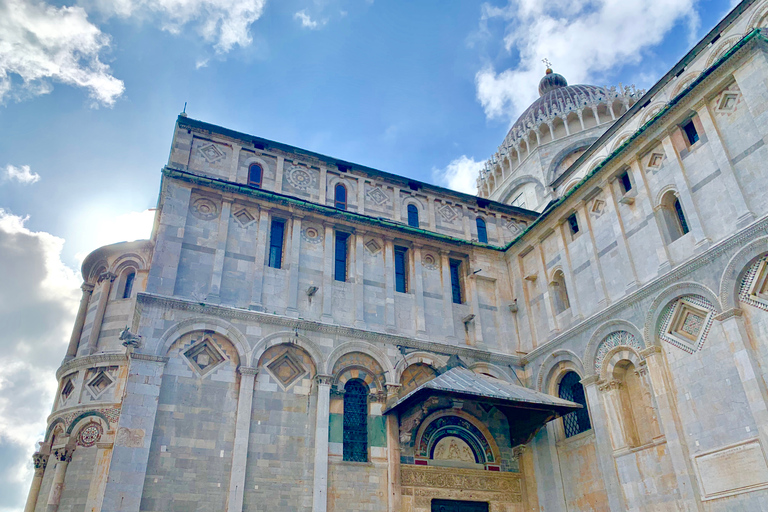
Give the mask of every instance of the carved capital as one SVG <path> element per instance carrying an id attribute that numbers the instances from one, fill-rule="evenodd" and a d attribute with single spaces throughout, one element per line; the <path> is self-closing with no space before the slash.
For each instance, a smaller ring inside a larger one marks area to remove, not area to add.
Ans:
<path id="1" fill-rule="evenodd" d="M 83 283 L 81 286 L 81 290 L 82 290 L 84 294 L 91 294 L 95 288 L 94 284 L 88 283 Z"/>
<path id="2" fill-rule="evenodd" d="M 616 390 L 621 389 L 622 385 L 621 381 L 613 379 L 599 386 L 599 390 L 603 392 L 607 392 L 612 390 Z"/>
<path id="3" fill-rule="evenodd" d="M 316 381 L 318 385 L 324 385 L 329 386 L 332 384 L 333 376 L 329 375 L 321 375 L 319 374 L 315 376 L 315 381 Z"/>
<path id="4" fill-rule="evenodd" d="M 45 454 L 40 452 L 33 453 L 33 462 L 36 472 L 44 472 L 49 458 L 49 454 Z"/>
<path id="5" fill-rule="evenodd" d="M 519 445 L 514 448 L 513 449 L 513 455 L 515 459 L 519 460 L 523 457 L 526 447 L 525 445 Z"/>
<path id="6" fill-rule="evenodd" d="M 242 375 L 257 375 L 260 369 L 251 367 L 244 366 L 240 366 L 239 368 L 238 366 L 238 372 Z"/>
<path id="7" fill-rule="evenodd" d="M 657 345 L 653 345 L 653 346 L 647 348 L 639 352 L 639 354 L 642 359 L 646 359 L 649 357 L 661 352 L 661 347 Z"/>
<path id="8" fill-rule="evenodd" d="M 98 277 L 97 282 L 100 283 L 106 280 L 108 280 L 111 282 L 109 283 L 114 282 L 117 276 L 113 273 L 109 272 L 102 272 Z"/>
<path id="9" fill-rule="evenodd" d="M 67 463 L 71 461 L 74 450 L 74 448 L 69 446 L 65 446 L 58 448 L 54 449 L 53 454 L 54 458 L 58 461 L 63 462 L 67 462 Z"/>
<path id="10" fill-rule="evenodd" d="M 581 379 L 580 383 L 584 386 L 589 386 L 587 385 L 597 384 L 599 380 L 599 376 L 597 375 L 588 375 Z"/>

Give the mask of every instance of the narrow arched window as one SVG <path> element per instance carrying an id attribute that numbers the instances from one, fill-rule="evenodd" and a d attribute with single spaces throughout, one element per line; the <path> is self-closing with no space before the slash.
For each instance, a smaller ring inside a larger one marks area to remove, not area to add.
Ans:
<path id="1" fill-rule="evenodd" d="M 419 215 L 418 208 L 413 204 L 409 204 L 407 207 L 408 224 L 409 226 L 419 228 Z"/>
<path id="2" fill-rule="evenodd" d="M 667 229 L 669 240 L 671 242 L 676 240 L 689 232 L 689 227 L 679 199 L 673 191 L 669 191 L 663 197 L 661 203 L 661 209 Z"/>
<path id="3" fill-rule="evenodd" d="M 122 298 L 127 299 L 125 298 L 130 298 L 132 294 L 132 290 L 135 277 L 135 272 L 132 271 L 126 275 Z"/>
<path id="4" fill-rule="evenodd" d="M 561 270 L 555 272 L 551 285 L 554 303 L 555 312 L 558 314 L 563 312 L 570 308 L 570 305 L 568 297 L 564 274 Z"/>
<path id="5" fill-rule="evenodd" d="M 683 234 L 688 234 L 689 230 L 679 199 L 675 199 L 673 206 L 676 214 L 680 229 Z"/>
<path id="6" fill-rule="evenodd" d="M 478 241 L 481 243 L 488 243 L 488 239 L 487 232 L 486 223 L 483 218 L 478 217 L 476 220 L 477 229 L 478 237 Z"/>
<path id="7" fill-rule="evenodd" d="M 583 406 L 582 409 L 566 414 L 563 418 L 563 425 L 566 438 L 573 436 L 591 429 L 591 425 L 588 412 L 585 395 L 580 376 L 575 371 L 569 371 L 561 379 L 558 393 L 560 398 L 574 402 Z"/>
<path id="8" fill-rule="evenodd" d="M 255 187 L 260 188 L 262 187 L 263 169 L 259 164 L 254 163 L 250 165 L 248 173 L 248 184 Z"/>
<path id="9" fill-rule="evenodd" d="M 368 388 L 362 381 L 355 379 L 347 382 L 344 389 L 343 408 L 343 461 L 368 462 L 368 434 L 367 421 L 368 405 L 367 401 L 368 395 Z"/>
<path id="10" fill-rule="evenodd" d="M 335 207 L 339 209 L 346 210 L 347 206 L 347 192 L 346 187 L 342 184 L 336 184 L 334 191 L 334 202 Z"/>

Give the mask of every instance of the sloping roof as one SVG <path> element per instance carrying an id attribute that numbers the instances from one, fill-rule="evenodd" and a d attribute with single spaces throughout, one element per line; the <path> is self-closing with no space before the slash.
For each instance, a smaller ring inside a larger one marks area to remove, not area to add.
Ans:
<path id="1" fill-rule="evenodd" d="M 429 390 L 433 391 L 474 397 L 481 400 L 499 401 L 505 405 L 516 406 L 545 406 L 536 408 L 556 409 L 562 414 L 581 408 L 581 405 L 518 385 L 483 375 L 463 367 L 455 367 L 429 381 L 422 384 L 401 398 L 396 402 L 386 407 L 384 413 L 392 410 L 409 401 L 417 395 Z"/>

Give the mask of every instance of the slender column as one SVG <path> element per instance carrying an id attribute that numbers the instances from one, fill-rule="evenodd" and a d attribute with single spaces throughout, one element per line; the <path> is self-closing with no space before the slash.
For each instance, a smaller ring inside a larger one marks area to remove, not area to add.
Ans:
<path id="1" fill-rule="evenodd" d="M 102 443 L 98 441 L 96 445 L 97 449 L 96 462 L 93 469 L 93 474 L 90 485 L 85 508 L 86 512 L 94 512 L 101 511 L 104 497 L 104 493 L 112 457 L 113 443 L 110 442 Z"/>
<path id="2" fill-rule="evenodd" d="M 473 237 L 472 233 L 473 231 L 470 226 L 469 218 L 467 208 L 464 207 L 464 205 L 460 205 L 461 213 L 461 220 L 465 238 L 467 240 L 474 240 L 472 239 L 478 240 L 477 236 Z M 476 233 L 476 225 L 474 230 Z"/>
<path id="3" fill-rule="evenodd" d="M 298 317 L 299 265 L 301 242 L 302 216 L 294 214 L 292 222 L 290 256 L 289 280 L 288 291 L 288 306 L 286 311 L 286 315 L 296 318 Z"/>
<path id="4" fill-rule="evenodd" d="M 64 361 L 68 361 L 76 356 L 90 300 L 94 288 L 94 284 L 84 283 L 81 285 L 82 295 L 75 323 L 65 357 Z"/>
<path id="5" fill-rule="evenodd" d="M 106 272 L 97 279 L 101 285 L 101 291 L 94 320 L 92 326 L 87 345 L 85 355 L 93 354 L 97 348 L 98 340 L 112 285 L 117 276 L 111 272 Z"/>
<path id="6" fill-rule="evenodd" d="M 365 310 L 364 287 L 364 237 L 365 233 L 363 230 L 357 229 L 354 235 L 355 244 L 354 249 L 354 289 L 355 311 L 355 327 L 361 328 L 365 327 L 365 319 L 364 314 Z"/>
<path id="7" fill-rule="evenodd" d="M 400 199 L 400 187 L 392 187 L 393 193 L 393 219 L 397 222 L 401 222 L 401 211 L 402 203 Z"/>
<path id="8" fill-rule="evenodd" d="M 250 431 L 250 425 L 255 377 L 259 370 L 255 368 L 241 366 L 237 369 L 241 375 L 236 416 L 235 433 L 232 467 L 230 475 L 229 493 L 226 512 L 242 512 L 243 508 L 244 490 Z"/>
<path id="9" fill-rule="evenodd" d="M 666 372 L 666 365 L 661 347 L 653 346 L 642 351 L 640 355 L 644 358 L 647 364 L 654 394 L 658 408 L 660 422 L 664 432 L 667 447 L 675 474 L 679 491 L 679 498 L 684 511 L 699 511 L 703 510 L 701 503 L 688 447 L 685 441 L 684 433 L 677 411 L 674 394 L 670 388 Z"/>
<path id="10" fill-rule="evenodd" d="M 471 312 L 475 315 L 472 321 L 475 333 L 475 345 L 483 345 L 483 340 L 482 325 L 479 307 L 479 296 L 477 280 L 478 279 L 477 274 L 474 274 L 467 276 L 466 281 L 468 290 L 469 300 L 471 307 Z M 470 263 L 472 263 L 471 267 L 473 271 L 477 270 L 477 261 L 475 260 Z"/>
<path id="11" fill-rule="evenodd" d="M 750 345 L 747 331 L 742 317 L 743 313 L 741 309 L 731 309 L 716 318 L 720 321 L 727 340 L 729 349 L 735 362 L 746 397 L 755 422 L 762 445 L 768 447 L 768 393 L 759 363 Z"/>
<path id="12" fill-rule="evenodd" d="M 333 323 L 333 288 L 334 254 L 333 250 L 334 244 L 334 233 L 333 226 L 329 223 L 325 224 L 324 249 L 324 262 L 323 285 L 322 291 L 323 309 L 321 321 L 327 323 Z"/>
<path id="13" fill-rule="evenodd" d="M 640 161 L 638 158 L 633 158 L 630 162 L 634 177 L 641 179 L 635 183 L 643 183 L 644 188 L 649 201 L 653 209 L 654 220 L 660 239 L 660 246 L 656 250 L 659 261 L 659 274 L 667 272 L 671 266 L 671 259 L 663 228 L 664 222 L 661 216 L 661 207 L 653 204 L 653 198 L 646 174 Z"/>
<path id="14" fill-rule="evenodd" d="M 578 297 L 578 292 L 573 271 L 566 235 L 566 227 L 564 222 L 559 222 L 558 225 L 565 261 L 564 271 L 570 307 L 575 318 L 582 318 L 583 316 L 581 303 Z"/>
<path id="15" fill-rule="evenodd" d="M 413 292 L 415 297 L 416 307 L 416 330 L 417 334 L 426 335 L 425 306 L 423 291 L 423 281 L 422 258 L 421 249 L 418 245 L 413 247 Z"/>
<path id="16" fill-rule="evenodd" d="M 65 446 L 53 450 L 53 454 L 56 461 L 56 465 L 47 503 L 46 512 L 56 512 L 59 508 L 61 497 L 65 487 L 64 483 L 68 464 L 72 459 L 74 448 L 69 446 Z"/>
<path id="17" fill-rule="evenodd" d="M 677 168 L 672 172 L 682 206 L 686 216 L 686 220 L 696 243 L 696 248 L 706 247 L 710 242 L 704 232 L 699 212 L 695 205 L 685 173 L 684 168 L 670 136 L 668 134 L 663 137 L 662 142 L 664 150 L 671 164 Z"/>
<path id="18" fill-rule="evenodd" d="M 595 285 L 603 292 L 603 299 L 598 301 L 599 306 L 604 306 L 608 304 L 610 300 L 604 277 L 593 231 L 586 202 L 583 202 L 581 210 L 587 232 L 590 239 L 590 246 L 592 250 L 592 257 L 597 271 L 597 275 L 593 274 L 594 278 L 598 281 Z"/>
<path id="19" fill-rule="evenodd" d="M 358 213 L 363 214 L 365 213 L 365 179 L 362 177 L 358 177 L 358 196 L 357 200 L 358 204 Z"/>
<path id="20" fill-rule="evenodd" d="M 387 432 L 388 464 L 388 512 L 400 512 L 402 509 L 400 467 L 399 419 L 397 411 L 392 411 L 387 414 L 386 424 Z M 390 392 L 390 396 L 396 396 L 397 385 L 394 392 Z"/>
<path id="21" fill-rule="evenodd" d="M 319 204 L 324 205 L 326 204 L 327 190 L 327 168 L 324 166 L 320 166 L 320 178 L 318 188 L 319 186 L 319 198 L 318 200 Z"/>
<path id="22" fill-rule="evenodd" d="M 262 296 L 264 273 L 264 268 L 267 264 L 266 257 L 266 249 L 268 241 L 270 218 L 269 212 L 262 208 L 259 212 L 259 218 L 255 259 L 252 273 L 253 277 L 252 289 L 249 309 L 259 311 L 263 311 Z"/>
<path id="23" fill-rule="evenodd" d="M 550 498 L 555 503 L 548 503 L 555 506 L 551 509 L 560 512 L 566 512 L 567 508 L 564 491 L 562 475 L 556 443 L 556 426 L 553 421 L 546 424 L 546 435 L 545 442 L 548 453 L 544 456 L 549 459 L 548 464 L 551 469 L 554 482 L 555 492 L 551 494 Z"/>
<path id="24" fill-rule="evenodd" d="M 316 379 L 318 391 L 315 437 L 314 478 L 312 512 L 323 512 L 327 511 L 328 471 L 328 465 L 330 397 L 330 388 L 332 377 L 327 375 L 318 375 Z"/>
<path id="25" fill-rule="evenodd" d="M 443 306 L 444 310 L 443 317 L 445 324 L 445 331 L 446 335 L 450 340 L 456 337 L 453 315 L 452 288 L 451 285 L 450 268 L 449 251 L 444 250 L 440 250 L 441 264 L 441 275 L 443 287 Z"/>
<path id="26" fill-rule="evenodd" d="M 386 323 L 387 329 L 391 330 L 395 329 L 396 324 L 395 297 L 394 293 L 395 287 L 394 250 L 394 241 L 390 238 L 384 238 L 384 248 L 386 295 L 386 301 L 385 305 L 386 315 Z"/>
<path id="27" fill-rule="evenodd" d="M 237 182 L 237 177 L 239 165 L 239 158 L 242 146 L 238 144 L 232 143 L 232 155 L 229 180 L 234 183 Z"/>
<path id="28" fill-rule="evenodd" d="M 553 299 L 550 292 L 550 281 L 546 265 L 543 245 L 547 235 L 539 239 L 538 250 L 537 249 L 538 255 L 539 270 L 543 284 L 543 298 L 547 315 L 547 322 L 550 334 L 550 336 L 559 331 L 559 327 L 556 321 L 556 313 L 553 303 Z"/>
<path id="29" fill-rule="evenodd" d="M 730 158 L 727 150 L 724 146 L 718 130 L 712 118 L 708 107 L 705 102 L 701 107 L 697 109 L 697 113 L 706 134 L 710 134 L 707 137 L 710 149 L 721 172 L 721 179 L 724 184 L 724 192 L 736 210 L 737 224 L 738 227 L 743 227 L 750 223 L 754 219 L 754 215 L 749 209 L 747 205 L 741 188 L 730 162 Z"/>
<path id="30" fill-rule="evenodd" d="M 434 231 L 436 230 L 435 203 L 435 200 L 433 196 L 427 196 L 426 200 L 428 209 L 428 222 L 429 230 Z"/>
<path id="31" fill-rule="evenodd" d="M 147 468 L 150 448 L 157 411 L 164 369 L 168 358 L 133 352 L 131 356 L 121 413 L 118 423 L 113 450 L 113 455 L 104 492 L 103 511 L 139 512 Z"/>
<path id="32" fill-rule="evenodd" d="M 282 156 L 278 156 L 277 159 L 276 171 L 275 184 L 275 191 L 280 192 L 282 191 L 282 187 L 284 166 L 285 158 Z"/>
<path id="33" fill-rule="evenodd" d="M 43 478 L 48 461 L 49 455 L 44 453 L 36 452 L 33 456 L 34 470 L 34 474 L 27 500 L 25 505 L 24 512 L 34 512 L 36 507 Z"/>
<path id="34" fill-rule="evenodd" d="M 607 422 L 607 414 L 611 411 L 604 408 L 599 396 L 597 385 L 597 376 L 581 379 L 589 405 L 589 410 L 595 435 L 595 442 L 599 469 L 605 485 L 609 506 L 612 511 L 620 511 L 627 510 L 624 506 L 621 486 L 613 455 L 613 448 Z"/>
<path id="35" fill-rule="evenodd" d="M 226 248 L 230 215 L 232 204 L 232 200 L 222 200 L 222 208 L 219 220 L 217 241 L 214 256 L 213 267 L 209 289 L 206 301 L 214 303 L 220 303 L 220 292 Z"/>

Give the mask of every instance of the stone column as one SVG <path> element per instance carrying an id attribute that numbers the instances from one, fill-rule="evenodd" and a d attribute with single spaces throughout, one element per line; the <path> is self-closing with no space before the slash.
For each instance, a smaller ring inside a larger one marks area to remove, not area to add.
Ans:
<path id="1" fill-rule="evenodd" d="M 327 323 L 333 323 L 333 284 L 334 278 L 333 274 L 334 270 L 334 232 L 333 227 L 329 222 L 324 225 L 325 230 L 324 241 L 324 264 L 322 293 L 323 307 L 321 321 Z"/>
<path id="2" fill-rule="evenodd" d="M 245 479 L 250 431 L 250 426 L 255 377 L 259 369 L 241 366 L 237 369 L 241 375 L 236 416 L 235 437 L 233 447 L 233 459 L 230 477 L 229 492 L 226 512 L 242 512 L 243 506 Z"/>
<path id="3" fill-rule="evenodd" d="M 427 204 L 428 224 L 430 231 L 436 231 L 435 202 L 435 198 L 432 196 L 427 196 L 426 200 Z"/>
<path id="4" fill-rule="evenodd" d="M 326 204 L 327 190 L 327 167 L 322 165 L 320 167 L 320 177 L 318 185 L 318 200 L 319 204 L 324 205 Z"/>
<path id="5" fill-rule="evenodd" d="M 315 438 L 314 476 L 312 512 L 323 512 L 327 511 L 328 473 L 329 426 L 330 402 L 330 389 L 332 377 L 327 375 L 317 375 L 316 379 L 318 392 Z"/>
<path id="6" fill-rule="evenodd" d="M 581 380 L 589 406 L 589 410 L 595 437 L 595 442 L 599 468 L 606 490 L 610 509 L 617 512 L 625 510 L 621 486 L 613 454 L 613 447 L 610 435 L 607 416 L 611 411 L 604 408 L 599 396 L 597 385 L 597 376 L 591 376 Z"/>
<path id="7" fill-rule="evenodd" d="M 564 272 L 569 302 L 572 313 L 575 318 L 582 318 L 583 314 L 581 308 L 581 303 L 578 296 L 578 292 L 571 262 L 570 253 L 566 236 L 566 226 L 564 221 L 559 221 L 558 225 L 562 246 L 562 250 L 565 257 Z"/>
<path id="8" fill-rule="evenodd" d="M 357 229 L 354 235 L 355 244 L 354 247 L 354 282 L 355 318 L 354 325 L 358 328 L 365 328 L 365 319 L 364 315 L 365 311 L 364 288 L 364 237 L 365 233 L 363 230 Z"/>
<path id="9" fill-rule="evenodd" d="M 277 159 L 276 171 L 275 182 L 275 191 L 279 193 L 282 192 L 282 188 L 285 158 L 282 156 L 278 156 Z"/>
<path id="10" fill-rule="evenodd" d="M 358 196 L 357 201 L 358 205 L 358 213 L 363 214 L 365 213 L 365 178 L 361 176 L 362 177 L 358 177 Z"/>
<path id="11" fill-rule="evenodd" d="M 544 508 L 548 511 L 567 512 L 567 507 L 565 497 L 558 452 L 556 444 L 557 440 L 556 426 L 554 422 L 549 422 L 546 426 L 546 435 L 544 439 L 546 453 L 543 454 L 544 464 L 551 468 L 555 493 L 548 492 L 547 500 L 544 502 L 549 506 Z M 537 483 L 541 484 L 540 480 L 537 479 Z"/>
<path id="12" fill-rule="evenodd" d="M 677 482 L 680 503 L 685 511 L 699 511 L 703 510 L 688 447 L 685 441 L 684 433 L 677 409 L 674 393 L 670 388 L 666 371 L 666 365 L 663 352 L 661 347 L 654 345 L 642 351 L 640 355 L 646 361 L 658 409 L 660 422 L 665 436 L 667 449 L 670 455 Z"/>
<path id="13" fill-rule="evenodd" d="M 262 297 L 264 268 L 267 264 L 266 255 L 270 226 L 270 215 L 268 211 L 264 209 L 260 209 L 259 214 L 258 228 L 256 249 L 254 265 L 252 274 L 253 276 L 252 290 L 249 308 L 250 310 L 263 311 Z"/>
<path id="14" fill-rule="evenodd" d="M 76 357 L 79 344 L 91 296 L 94 288 L 94 284 L 84 283 L 81 286 L 82 294 L 80 303 L 73 330 L 64 360 L 65 362 Z"/>
<path id="15" fill-rule="evenodd" d="M 471 309 L 470 310 L 474 317 L 471 321 L 475 336 L 474 337 L 474 342 L 476 346 L 482 346 L 483 342 L 482 323 L 479 308 L 479 296 L 477 280 L 478 279 L 477 274 L 473 274 L 466 276 L 465 280 L 467 291 L 467 301 L 470 305 Z M 471 270 L 477 270 L 474 265 L 472 265 Z"/>
<path id="16" fill-rule="evenodd" d="M 101 286 L 101 291 L 96 312 L 88 340 L 85 355 L 93 354 L 97 350 L 98 340 L 110 294 L 112 284 L 117 276 L 109 272 L 104 272 L 98 279 Z"/>
<path id="17" fill-rule="evenodd" d="M 618 178 L 614 178 L 609 186 L 609 190 L 606 191 L 611 200 L 617 222 L 611 222 L 613 229 L 619 228 L 614 233 L 617 244 L 617 248 L 622 259 L 626 261 L 629 266 L 630 274 L 626 277 L 630 278 L 625 283 L 625 291 L 629 293 L 638 287 L 639 280 L 638 278 L 635 264 L 627 242 L 624 220 L 621 214 L 619 202 L 615 196 L 622 191 L 618 182 Z M 633 176 L 635 187 L 639 178 L 634 171 L 634 167 L 630 167 L 626 172 Z M 589 213 L 587 208 L 587 215 Z"/>
<path id="18" fill-rule="evenodd" d="M 157 410 L 164 369 L 168 358 L 134 352 L 131 356 L 121 413 L 118 424 L 114 444 L 112 460 L 104 493 L 103 511 L 139 512 L 147 468 L 150 448 Z"/>
<path id="19" fill-rule="evenodd" d="M 39 494 L 49 455 L 44 453 L 36 452 L 33 456 L 34 470 L 34 474 L 27 500 L 25 505 L 24 512 L 34 512 L 35 510 Z"/>
<path id="20" fill-rule="evenodd" d="M 58 510 L 62 494 L 65 487 L 65 479 L 68 463 L 72 460 L 72 456 L 74 451 L 74 447 L 64 446 L 53 450 L 53 455 L 56 461 L 56 464 L 47 503 L 46 512 L 55 512 Z"/>
<path id="21" fill-rule="evenodd" d="M 402 509 L 400 467 L 399 419 L 396 411 L 392 411 L 387 414 L 386 424 L 387 432 L 388 464 L 388 512 L 400 512 Z"/>
<path id="22" fill-rule="evenodd" d="M 415 326 L 417 335 L 426 336 L 425 304 L 423 290 L 424 286 L 423 279 L 422 260 L 421 247 L 415 245 L 412 250 L 413 254 L 413 270 L 412 289 L 414 294 L 416 305 Z"/>
<path id="23" fill-rule="evenodd" d="M 212 271 L 208 294 L 205 300 L 217 304 L 221 302 L 220 292 L 226 249 L 230 216 L 232 205 L 232 200 L 224 199 L 222 205 L 218 226 L 218 231 Z"/>
<path id="24" fill-rule="evenodd" d="M 290 252 L 290 259 L 288 293 L 288 304 L 286 314 L 294 318 L 298 318 L 299 314 L 298 309 L 299 278 L 299 264 L 301 244 L 302 216 L 294 214 L 292 222 Z"/>
<path id="25" fill-rule="evenodd" d="M 441 273 L 443 288 L 443 306 L 444 310 L 443 317 L 445 324 L 445 333 L 448 338 L 452 339 L 456 337 L 453 315 L 452 288 L 451 284 L 449 251 L 441 250 L 440 253 L 442 270 L 441 268 Z"/>
<path id="26" fill-rule="evenodd" d="M 385 310 L 386 318 L 386 327 L 389 331 L 393 331 L 396 327 L 395 294 L 395 278 L 394 255 L 394 241 L 390 238 L 384 238 L 384 254 L 386 294 Z"/>
<path id="27" fill-rule="evenodd" d="M 589 215 L 589 210 L 586 202 L 583 202 L 581 206 L 582 219 L 584 220 L 584 227 L 588 233 L 584 234 L 590 238 L 590 246 L 592 250 L 592 259 L 597 270 L 597 275 L 592 274 L 596 281 L 596 288 L 603 292 L 603 298 L 597 302 L 600 307 L 603 307 L 610 303 L 610 297 L 607 289 L 598 251 Z"/>
<path id="28" fill-rule="evenodd" d="M 542 290 L 544 303 L 547 314 L 547 322 L 549 330 L 551 336 L 559 331 L 559 327 L 556 320 L 557 313 L 554 308 L 554 298 L 552 297 L 549 277 L 546 264 L 544 251 L 543 247 L 545 238 L 550 235 L 548 234 L 539 239 L 537 260 L 539 268 L 540 276 L 543 282 Z"/>
<path id="29" fill-rule="evenodd" d="M 113 443 L 109 442 L 96 442 L 97 452 L 96 463 L 93 469 L 93 474 L 90 485 L 85 508 L 86 512 L 92 512 L 101 511 L 104 497 L 104 492 L 111 462 L 112 455 Z"/>

